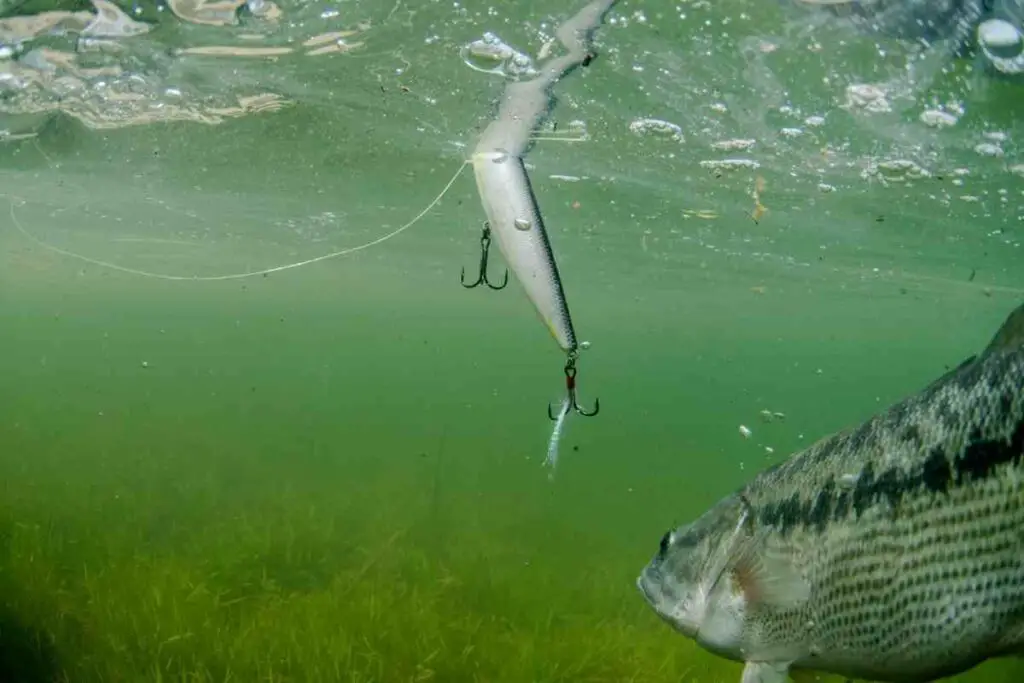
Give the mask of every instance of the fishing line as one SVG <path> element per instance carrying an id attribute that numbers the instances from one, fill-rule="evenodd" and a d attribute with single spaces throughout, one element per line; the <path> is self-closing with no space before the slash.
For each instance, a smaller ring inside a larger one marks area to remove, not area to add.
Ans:
<path id="1" fill-rule="evenodd" d="M 28 202 L 23 199 L 10 197 L 11 204 L 9 211 L 12 223 L 23 236 L 41 248 L 57 254 L 93 265 L 137 276 L 174 281 L 217 281 L 241 279 L 281 272 L 348 255 L 380 245 L 401 234 L 412 227 L 440 202 L 459 178 L 471 160 L 464 160 L 436 197 L 421 211 L 407 223 L 380 237 L 365 243 L 332 252 L 308 259 L 257 270 L 217 275 L 179 275 L 142 270 L 95 258 L 54 245 L 34 235 L 18 220 L 15 211 L 16 205 L 14 199 L 19 199 L 23 204 Z M 587 135 L 545 136 L 533 136 L 533 141 L 574 142 L 588 142 Z M 49 161 L 49 157 L 39 148 L 40 153 Z"/>
<path id="2" fill-rule="evenodd" d="M 44 249 L 64 256 L 116 271 L 134 275 L 172 281 L 217 281 L 241 279 L 284 271 L 347 255 L 379 245 L 403 233 L 418 222 L 439 203 L 458 179 L 469 162 L 464 161 L 437 196 L 429 204 L 407 223 L 380 237 L 368 242 L 308 259 L 258 270 L 210 276 L 164 274 L 132 268 L 94 258 L 68 250 L 46 242 L 29 232 L 16 217 L 14 196 L 10 198 L 10 215 L 12 223 L 19 232 L 29 240 Z M 21 203 L 27 203 L 22 198 Z"/>

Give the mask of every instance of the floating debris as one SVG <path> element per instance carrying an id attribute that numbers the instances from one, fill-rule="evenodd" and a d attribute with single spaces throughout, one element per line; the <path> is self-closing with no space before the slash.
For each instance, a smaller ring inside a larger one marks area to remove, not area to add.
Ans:
<path id="1" fill-rule="evenodd" d="M 136 38 L 153 30 L 152 24 L 136 20 L 109 0 L 92 0 L 93 11 L 51 12 L 0 19 L 0 76 L 5 90 L 0 112 L 19 118 L 20 126 L 3 131 L 3 142 L 33 135 L 41 115 L 61 111 L 91 128 L 106 129 L 158 122 L 187 121 L 215 124 L 229 118 L 264 111 L 274 111 L 290 103 L 281 96 L 263 92 L 205 92 L 170 79 L 180 78 L 180 70 L 172 66 L 140 75 L 130 56 L 134 50 L 124 39 Z M 287 36 L 287 43 L 269 42 L 272 36 L 254 29 L 234 36 L 241 44 L 215 45 L 186 44 L 170 53 L 175 57 L 230 57 L 271 59 L 300 52 L 307 56 L 348 52 L 364 44 L 347 40 L 368 29 L 370 24 L 359 23 L 356 30 L 339 30 L 312 36 Z M 169 0 L 168 6 L 178 18 L 192 23 L 221 26 L 237 24 L 240 8 L 269 21 L 280 16 L 280 8 L 270 0 Z M 57 49 L 55 40 L 33 47 L 33 41 L 50 35 L 75 36 L 74 48 Z"/>
<path id="2" fill-rule="evenodd" d="M 87 11 L 70 12 L 60 11 L 48 11 L 36 15 L 26 16 L 17 16 L 0 19 L 0 41 L 13 44 L 31 40 L 39 36 L 52 33 L 69 32 L 82 32 L 95 16 Z"/>
<path id="3" fill-rule="evenodd" d="M 337 31 L 320 34 L 312 37 L 302 42 L 302 47 L 316 47 L 321 46 L 327 43 L 337 42 L 358 34 L 358 31 L 348 30 L 343 31 Z"/>
<path id="4" fill-rule="evenodd" d="M 930 172 L 912 160 L 902 159 L 896 159 L 877 162 L 872 164 L 861 172 L 861 177 L 867 180 L 875 179 L 883 183 L 892 182 L 902 182 L 932 177 Z"/>
<path id="5" fill-rule="evenodd" d="M 1004 156 L 1004 152 L 1000 145 L 989 142 L 984 142 L 974 146 L 974 151 L 979 155 L 991 157 L 1000 157 Z"/>
<path id="6" fill-rule="evenodd" d="M 768 210 L 761 202 L 761 197 L 766 187 L 766 180 L 761 176 L 757 176 L 752 194 L 754 201 L 754 208 L 750 217 L 758 224 Z"/>
<path id="7" fill-rule="evenodd" d="M 200 46 L 179 49 L 176 54 L 181 55 L 220 56 L 251 57 L 275 57 L 290 54 L 295 50 L 289 47 L 250 47 L 228 46 Z"/>
<path id="8" fill-rule="evenodd" d="M 92 0 L 96 13 L 82 30 L 82 35 L 97 37 L 120 38 L 135 36 L 147 33 L 152 27 L 147 23 L 136 21 L 131 18 L 116 5 L 106 0 Z"/>
<path id="9" fill-rule="evenodd" d="M 740 158 L 736 159 L 712 160 L 703 160 L 698 163 L 703 168 L 717 172 L 733 171 L 742 169 L 749 170 L 755 170 L 760 168 L 759 162 L 749 159 Z"/>
<path id="10" fill-rule="evenodd" d="M 750 149 L 756 144 L 756 140 L 750 139 L 731 139 L 733 140 L 728 140 L 712 143 L 711 147 L 716 150 L 721 151 L 746 151 Z"/>
<path id="11" fill-rule="evenodd" d="M 345 53 L 361 47 L 365 44 L 362 41 L 350 43 L 345 41 L 343 37 L 332 38 L 330 43 L 306 51 L 306 55 L 313 56 L 338 53 Z M 334 34 L 325 34 L 328 35 L 337 35 L 337 33 L 345 33 L 350 34 L 354 32 L 337 32 Z M 311 41 L 306 41 L 305 45 Z"/>
<path id="12" fill-rule="evenodd" d="M 171 11 L 182 20 L 195 24 L 215 26 L 227 26 L 239 24 L 239 11 L 244 6 L 254 16 L 270 21 L 276 21 L 283 15 L 280 7 L 269 0 L 213 0 L 168 0 Z"/>
<path id="13" fill-rule="evenodd" d="M 738 429 L 740 434 L 743 438 L 748 439 L 752 436 L 752 431 L 746 426 L 741 424 Z"/>
<path id="14" fill-rule="evenodd" d="M 686 218 L 694 217 L 706 220 L 712 220 L 718 218 L 718 212 L 714 210 L 708 209 L 692 210 L 694 209 L 682 209 L 681 211 L 682 215 Z"/>
<path id="15" fill-rule="evenodd" d="M 245 4 L 245 0 L 216 0 L 209 2 L 205 0 L 168 0 L 168 5 L 173 13 L 179 18 L 190 23 L 203 25 L 218 26 L 226 26 L 238 24 L 238 9 Z"/>
<path id="16" fill-rule="evenodd" d="M 919 120 L 926 125 L 937 128 L 941 128 L 954 126 L 959 120 L 958 116 L 942 110 L 926 110 L 920 114 Z"/>
<path id="17" fill-rule="evenodd" d="M 61 111 L 94 129 L 111 129 L 158 122 L 189 121 L 216 125 L 225 119 L 260 112 L 277 110 L 291 103 L 278 95 L 269 93 L 222 98 L 219 106 L 203 100 L 192 102 L 182 98 L 180 92 L 165 88 L 143 91 L 121 66 L 86 69 L 78 65 L 79 54 L 39 48 L 36 57 L 27 64 L 20 61 L 4 66 L 7 79 L 19 83 L 17 90 L 3 102 L 3 111 L 13 114 L 38 114 Z M 32 66 L 33 61 L 48 65 L 45 69 Z M 8 131 L 13 135 L 25 135 L 26 131 Z"/>
<path id="18" fill-rule="evenodd" d="M 891 106 L 887 99 L 887 93 L 880 86 L 868 84 L 851 84 L 846 89 L 846 100 L 842 107 L 851 110 L 861 110 L 870 113 L 886 113 L 891 112 Z"/>
<path id="19" fill-rule="evenodd" d="M 632 121 L 629 125 L 630 132 L 640 135 L 649 135 L 667 138 L 677 142 L 683 142 L 684 136 L 681 127 L 676 124 L 663 120 L 651 118 L 640 118 Z"/>

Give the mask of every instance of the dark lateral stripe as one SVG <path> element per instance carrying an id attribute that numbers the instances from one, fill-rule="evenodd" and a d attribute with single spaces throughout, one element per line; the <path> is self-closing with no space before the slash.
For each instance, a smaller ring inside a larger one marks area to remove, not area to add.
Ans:
<path id="1" fill-rule="evenodd" d="M 865 465 L 856 482 L 844 487 L 831 480 L 812 499 L 803 499 L 799 491 L 782 501 L 761 506 L 757 512 L 761 523 L 775 527 L 784 535 L 796 528 L 807 527 L 823 532 L 829 524 L 846 518 L 852 510 L 858 518 L 872 506 L 884 501 L 895 511 L 905 496 L 926 491 L 945 495 L 951 488 L 967 482 L 985 479 L 993 475 L 997 467 L 1009 463 L 1020 465 L 1024 457 L 1024 416 L 1017 421 L 1009 439 L 983 439 L 979 430 L 975 429 L 970 435 L 967 446 L 960 455 L 950 460 L 948 453 L 940 448 L 932 448 L 919 471 L 908 475 L 897 469 L 890 469 L 876 474 L 870 462 Z"/>

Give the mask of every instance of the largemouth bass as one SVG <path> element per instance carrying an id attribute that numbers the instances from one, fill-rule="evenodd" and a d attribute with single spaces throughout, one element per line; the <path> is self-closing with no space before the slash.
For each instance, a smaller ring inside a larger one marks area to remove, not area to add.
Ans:
<path id="1" fill-rule="evenodd" d="M 1022 305 L 1011 314 L 986 349 L 920 391 L 861 425 L 826 438 L 761 474 L 691 523 L 664 534 L 657 553 L 638 577 L 638 587 L 657 613 L 685 635 L 720 656 L 745 663 L 741 683 L 782 683 L 790 670 L 805 669 L 888 683 L 925 683 L 963 672 L 990 658 L 1024 653 L 1024 309 Z"/>

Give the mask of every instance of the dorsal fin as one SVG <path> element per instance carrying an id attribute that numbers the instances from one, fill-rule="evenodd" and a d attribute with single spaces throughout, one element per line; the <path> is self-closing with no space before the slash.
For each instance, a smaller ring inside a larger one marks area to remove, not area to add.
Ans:
<path id="1" fill-rule="evenodd" d="M 1024 303 L 1010 314 L 983 353 L 983 355 L 1001 350 L 1009 350 L 1024 345 Z"/>

